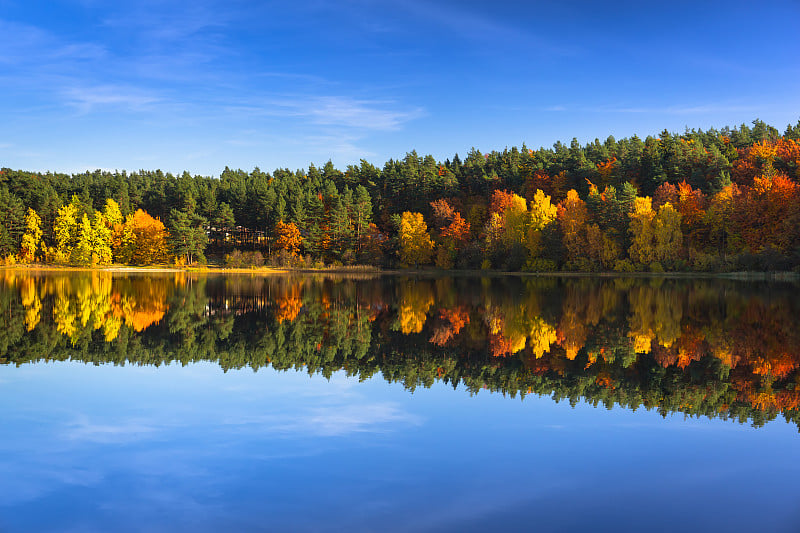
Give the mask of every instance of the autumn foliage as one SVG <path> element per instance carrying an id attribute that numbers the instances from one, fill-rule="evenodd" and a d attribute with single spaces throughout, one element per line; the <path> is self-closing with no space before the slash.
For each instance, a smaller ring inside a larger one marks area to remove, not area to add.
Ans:
<path id="1" fill-rule="evenodd" d="M 126 223 L 130 228 L 130 232 L 133 237 L 133 242 L 129 244 L 132 249 L 130 256 L 130 264 L 143 265 L 162 262 L 166 262 L 168 258 L 168 234 L 164 225 L 160 220 L 154 218 L 139 208 Z"/>
<path id="2" fill-rule="evenodd" d="M 283 221 L 278 221 L 276 228 L 276 233 L 277 237 L 276 242 L 276 246 L 278 249 L 285 250 L 292 256 L 296 256 L 299 252 L 302 240 L 299 230 L 294 223 L 285 224 Z"/>
<path id="3" fill-rule="evenodd" d="M 512 271 L 694 271 L 713 272 L 800 269 L 800 124 L 788 126 L 784 134 L 757 119 L 752 126 L 671 133 L 665 130 L 656 136 L 598 140 L 582 145 L 577 141 L 534 150 L 525 146 L 483 153 L 476 149 L 444 161 L 412 152 L 379 168 L 363 160 L 341 172 L 332 163 L 299 171 L 224 170 L 219 179 L 141 171 L 133 174 L 51 175 L 3 169 L 0 184 L 0 258 L 9 261 L 41 261 L 80 266 L 119 263 L 145 264 L 164 261 L 166 256 L 204 261 L 206 252 L 213 258 L 240 257 L 243 249 L 260 259 L 251 262 L 310 266 L 367 264 L 391 268 L 435 265 L 441 269 L 496 269 Z"/>

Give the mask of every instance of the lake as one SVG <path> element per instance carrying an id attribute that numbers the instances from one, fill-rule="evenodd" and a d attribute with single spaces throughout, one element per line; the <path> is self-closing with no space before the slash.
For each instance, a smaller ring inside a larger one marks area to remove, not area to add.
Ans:
<path id="1" fill-rule="evenodd" d="M 800 289 L 797 284 L 652 278 L 456 277 L 374 275 L 312 276 L 205 275 L 184 273 L 44 272 L 0 269 L 0 491 L 0 531 L 503 531 L 800 531 Z"/>

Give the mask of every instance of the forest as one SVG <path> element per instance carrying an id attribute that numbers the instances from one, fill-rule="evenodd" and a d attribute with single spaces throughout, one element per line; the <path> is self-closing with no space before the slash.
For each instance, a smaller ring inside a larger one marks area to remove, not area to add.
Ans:
<path id="1" fill-rule="evenodd" d="M 364 160 L 341 171 L 330 162 L 303 170 L 277 169 L 272 172 L 225 169 L 219 177 L 176 175 L 159 171 L 116 172 L 98 171 L 72 175 L 4 169 L 0 170 L 0 258 L 6 265 L 38 263 L 77 265 L 219 264 L 234 267 L 273 265 L 301 267 L 365 265 L 388 268 L 491 269 L 510 271 L 634 272 L 691 271 L 707 272 L 799 270 L 800 262 L 800 122 L 781 131 L 757 119 L 750 126 L 671 133 L 665 130 L 657 136 L 599 140 L 582 145 L 577 141 L 534 150 L 524 146 L 483 153 L 473 147 L 465 156 L 439 161 L 414 151 L 378 167 Z"/>
<path id="2" fill-rule="evenodd" d="M 474 394 L 486 390 L 512 396 L 543 395 L 574 404 L 583 400 L 596 406 L 652 409 L 659 413 L 728 418 L 759 426 L 780 416 L 800 427 L 800 330 L 795 326 L 800 307 L 795 284 L 741 283 L 726 280 L 518 278 L 436 277 L 432 279 L 394 276 L 390 278 L 311 276 L 208 276 L 180 271 L 172 275 L 116 276 L 106 270 L 42 275 L 27 270 L 9 269 L 0 272 L 0 365 L 50 361 L 147 365 L 212 361 L 226 370 L 272 368 L 280 371 L 293 370 L 329 377 L 339 370 L 363 380 L 378 375 L 412 390 L 442 382 Z"/>

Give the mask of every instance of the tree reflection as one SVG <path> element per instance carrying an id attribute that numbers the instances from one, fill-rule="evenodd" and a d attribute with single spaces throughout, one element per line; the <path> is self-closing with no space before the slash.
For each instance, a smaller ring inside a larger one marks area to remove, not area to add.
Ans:
<path id="1" fill-rule="evenodd" d="M 800 333 L 796 325 L 798 307 L 797 286 L 708 281 L 621 279 L 494 278 L 405 278 L 202 276 L 192 274 L 124 276 L 101 271 L 41 274 L 32 271 L 4 270 L 0 276 L 0 359 L 7 363 L 61 360 L 162 365 L 172 362 L 214 361 L 224 369 L 272 367 L 279 370 L 293 369 L 328 376 L 339 370 L 364 380 L 380 372 L 387 381 L 399 382 L 411 390 L 441 381 L 476 393 L 484 388 L 512 396 L 538 394 L 573 403 L 584 400 L 596 405 L 654 409 L 664 415 L 677 411 L 692 416 L 731 418 L 759 425 L 780 415 L 800 423 Z"/>

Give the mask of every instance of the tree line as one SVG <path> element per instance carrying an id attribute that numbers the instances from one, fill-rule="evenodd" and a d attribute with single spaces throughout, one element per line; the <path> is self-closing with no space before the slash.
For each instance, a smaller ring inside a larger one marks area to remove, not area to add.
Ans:
<path id="1" fill-rule="evenodd" d="M 303 170 L 247 171 L 226 168 L 219 177 L 166 174 L 160 171 L 116 172 L 97 171 L 73 175 L 0 170 L 0 257 L 7 262 L 46 262 L 80 265 L 101 264 L 202 263 L 210 256 L 234 265 L 276 263 L 292 265 L 365 264 L 387 267 L 435 266 L 444 269 L 490 269 L 538 271 L 711 271 L 791 269 L 800 267 L 800 121 L 783 132 L 756 119 L 751 126 L 670 133 L 580 144 L 577 140 L 535 150 L 525 146 L 483 153 L 473 148 L 463 159 L 457 155 L 442 162 L 413 151 L 378 168 L 364 160 L 341 171 L 330 162 Z"/>

